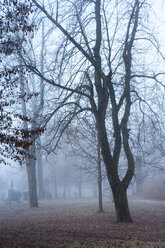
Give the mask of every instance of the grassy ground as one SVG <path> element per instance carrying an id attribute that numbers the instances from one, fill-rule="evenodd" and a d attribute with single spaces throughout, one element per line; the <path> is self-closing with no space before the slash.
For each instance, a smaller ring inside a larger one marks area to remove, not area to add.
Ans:
<path id="1" fill-rule="evenodd" d="M 68 241 L 62 241 L 56 242 L 56 244 L 49 245 L 45 244 L 45 245 L 40 243 L 36 243 L 36 247 L 49 248 L 67 248 L 65 247 L 72 248 L 163 248 L 165 247 L 165 243 L 160 243 L 154 242 L 156 243 L 150 242 L 131 241 L 122 241 L 117 240 L 113 241 L 72 241 L 74 242 Z"/>
<path id="2" fill-rule="evenodd" d="M 116 241 L 109 241 L 102 242 L 104 241 L 92 242 L 88 241 L 83 243 L 79 242 L 75 242 L 69 245 L 69 246 L 65 244 L 59 244 L 59 247 L 80 248 L 78 247 L 85 248 L 161 248 L 165 247 L 165 244 L 155 243 L 144 243 L 137 241 L 130 242 Z"/>
<path id="3" fill-rule="evenodd" d="M 134 222 L 126 224 L 117 224 L 115 221 L 115 215 L 113 203 L 106 199 L 104 202 L 104 206 L 105 212 L 100 214 L 97 211 L 97 200 L 87 199 L 82 200 L 65 201 L 61 200 L 45 202 L 41 202 L 39 209 L 29 209 L 28 204 L 22 203 L 16 204 L 2 204 L 0 210 L 0 248 L 66 248 L 102 248 L 120 247 L 127 248 L 160 248 L 165 247 L 165 202 L 160 202 L 136 200 L 130 200 L 130 206 L 131 212 Z"/>

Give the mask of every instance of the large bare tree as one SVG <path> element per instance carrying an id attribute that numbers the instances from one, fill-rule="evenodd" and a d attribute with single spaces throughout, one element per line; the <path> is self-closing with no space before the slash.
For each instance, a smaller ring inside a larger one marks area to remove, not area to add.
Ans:
<path id="1" fill-rule="evenodd" d="M 63 130 L 72 120 L 74 116 L 89 111 L 94 115 L 102 154 L 106 170 L 109 183 L 113 193 L 114 200 L 117 217 L 117 221 L 122 222 L 131 222 L 132 220 L 129 210 L 127 196 L 126 192 L 134 174 L 134 158 L 130 146 L 130 126 L 131 106 L 135 101 L 140 99 L 138 92 L 139 84 L 143 84 L 142 79 L 159 82 L 158 77 L 164 74 L 153 74 L 153 68 L 148 68 L 148 74 L 144 74 L 144 67 L 146 56 L 146 50 L 149 54 L 149 47 L 151 46 L 158 51 L 154 36 L 147 29 L 147 9 L 149 6 L 147 0 L 122 1 L 116 0 L 109 1 L 105 0 L 85 1 L 79 0 L 61 1 L 41 3 L 35 0 L 32 0 L 33 4 L 44 14 L 47 20 L 52 27 L 51 44 L 51 55 L 49 59 L 51 61 L 48 71 L 44 73 L 37 67 L 36 63 L 26 60 L 26 55 L 23 56 L 25 65 L 33 72 L 46 82 L 59 89 L 58 93 L 61 98 L 55 106 L 51 116 L 60 110 L 62 118 L 60 123 Z M 124 176 L 119 176 L 120 157 L 124 152 L 127 163 L 127 168 Z"/>

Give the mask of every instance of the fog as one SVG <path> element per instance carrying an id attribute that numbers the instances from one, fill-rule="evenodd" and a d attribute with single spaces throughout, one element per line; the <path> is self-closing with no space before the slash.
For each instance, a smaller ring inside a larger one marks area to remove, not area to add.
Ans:
<path id="1" fill-rule="evenodd" d="M 63 146 L 61 142 L 61 147 L 57 150 L 56 154 L 52 153 L 51 155 L 43 157 L 43 182 L 44 196 L 39 201 L 53 200 L 68 199 L 70 200 L 79 199 L 86 201 L 88 199 L 98 199 L 98 171 L 97 164 L 91 160 L 89 161 L 88 157 L 81 156 L 72 151 L 72 146 L 64 142 Z M 143 160 L 142 161 L 137 159 L 135 165 L 135 174 L 128 189 L 128 193 L 129 198 L 157 200 L 165 200 L 165 193 L 164 189 L 165 181 L 165 173 L 163 165 L 164 163 L 164 156 L 159 162 L 155 160 L 153 164 L 145 164 Z M 28 178 L 25 164 L 21 165 L 15 162 L 10 161 L 11 165 L 0 166 L 0 201 L 4 204 L 20 203 L 26 202 L 28 205 Z M 103 162 L 101 163 L 102 169 L 102 185 L 103 203 L 108 200 L 113 201 L 112 193 L 109 187 Z M 124 165 L 122 164 L 120 169 L 121 179 L 123 173 L 125 173 Z M 11 191 L 16 192 L 20 192 L 18 196 L 13 195 Z M 153 160 L 153 156 L 151 155 L 151 159 Z M 38 190 L 38 182 L 37 184 L 37 192 Z M 38 174 L 37 179 L 38 181 Z"/>
<path id="2" fill-rule="evenodd" d="M 28 243 L 29 236 L 35 247 L 47 247 L 48 242 L 60 234 L 59 240 L 73 238 L 91 240 L 115 239 L 132 240 L 137 238 L 141 241 L 165 241 L 165 233 L 161 231 L 165 224 L 164 214 L 165 194 L 165 48 L 165 34 L 164 1 L 134 0 L 60 0 L 56 1 L 48 0 L 2 0 L 0 4 L 0 153 L 0 209 L 1 213 L 0 232 L 3 238 L 2 245 L 17 235 Z M 25 247 L 18 242 L 14 247 Z M 115 222 L 127 224 L 118 227 Z M 44 232 L 46 241 L 41 237 Z M 10 237 L 6 238 L 6 234 L 10 233 Z M 82 247 L 73 245 L 68 247 Z M 144 229 L 147 234 L 144 238 Z M 131 226 L 134 220 L 136 224 Z"/>

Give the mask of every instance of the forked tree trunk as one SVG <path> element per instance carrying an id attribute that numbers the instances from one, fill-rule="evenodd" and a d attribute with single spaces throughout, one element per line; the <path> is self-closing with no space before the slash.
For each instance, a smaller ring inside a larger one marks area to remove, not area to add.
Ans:
<path id="1" fill-rule="evenodd" d="M 117 222 L 132 222 L 132 220 L 129 209 L 126 190 L 122 185 L 120 182 L 120 185 L 118 187 L 114 188 L 112 188 L 113 196 L 115 207 L 116 210 Z"/>
<path id="2" fill-rule="evenodd" d="M 107 177 L 109 181 L 109 184 L 112 190 L 116 213 L 116 218 L 117 222 L 132 222 L 132 219 L 130 214 L 126 192 L 130 182 L 134 174 L 134 160 L 128 144 L 128 135 L 126 141 L 124 138 L 124 142 L 125 152 L 127 156 L 128 162 L 128 167 L 127 172 L 125 176 L 121 182 L 118 173 L 118 168 L 117 170 L 118 165 L 115 164 L 115 159 L 111 156 L 108 141 L 105 126 L 103 122 L 101 125 L 97 125 L 99 134 L 101 138 L 100 137 L 100 142 L 102 154 L 105 166 L 106 167 Z"/>

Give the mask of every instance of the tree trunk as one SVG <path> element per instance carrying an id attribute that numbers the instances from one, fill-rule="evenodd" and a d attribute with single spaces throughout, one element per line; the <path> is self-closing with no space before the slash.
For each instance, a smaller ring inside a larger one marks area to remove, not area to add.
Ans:
<path id="1" fill-rule="evenodd" d="M 81 181 L 79 181 L 78 186 L 78 193 L 80 199 L 82 196 L 82 192 Z"/>
<path id="2" fill-rule="evenodd" d="M 101 168 L 101 164 L 98 164 L 98 196 L 99 206 L 99 210 L 97 211 L 102 212 L 103 212 L 103 208 L 102 195 L 102 181 Z"/>
<path id="3" fill-rule="evenodd" d="M 38 145 L 37 150 L 37 175 L 38 191 L 38 195 L 39 199 L 44 199 L 44 189 L 43 170 L 42 155 L 41 149 Z M 41 141 L 39 136 L 37 139 L 37 140 L 39 144 L 40 145 L 41 145 Z"/>
<path id="4" fill-rule="evenodd" d="M 143 184 L 145 177 L 143 170 L 143 168 L 142 164 L 143 164 L 141 155 L 139 154 L 142 152 L 138 151 L 138 155 L 136 156 L 135 165 L 135 176 L 134 174 L 136 185 L 136 196 L 139 196 L 141 194 L 142 190 Z"/>
<path id="5" fill-rule="evenodd" d="M 78 179 L 77 185 L 78 183 L 78 195 L 80 199 L 82 196 L 82 172 L 80 169 L 78 176 L 77 180 Z"/>
<path id="6" fill-rule="evenodd" d="M 26 166 L 28 178 L 29 197 L 29 203 L 30 207 L 38 207 L 37 189 L 36 180 L 36 168 L 35 151 L 35 142 L 33 142 L 33 143 L 29 148 L 27 152 L 27 158 L 26 156 L 25 162 L 26 160 Z M 20 84 L 21 98 L 22 112 L 23 116 L 28 117 L 27 112 L 26 103 L 23 98 L 23 97 L 26 93 L 24 82 L 23 72 L 21 72 L 20 79 Z M 23 120 L 23 129 L 25 130 L 29 130 L 28 125 L 26 120 Z M 34 123 L 32 123 L 31 131 L 32 130 L 34 129 Z M 20 61 L 20 65 L 22 65 L 22 61 L 20 58 L 19 63 Z M 28 156 L 29 154 L 30 156 L 29 158 Z"/>
<path id="7" fill-rule="evenodd" d="M 56 172 L 55 166 L 54 168 L 52 182 L 54 191 L 53 189 L 53 196 L 56 200 L 57 199 L 59 198 L 58 193 L 58 186 Z"/>
<path id="8" fill-rule="evenodd" d="M 102 178 L 101 163 L 101 157 L 100 150 L 100 146 L 99 137 L 98 139 L 97 142 L 98 140 L 97 152 L 98 158 L 97 162 L 98 176 L 98 200 L 99 206 L 98 204 L 99 209 L 98 210 L 99 212 L 103 212 L 103 208 L 102 195 Z"/>
<path id="9" fill-rule="evenodd" d="M 64 183 L 63 187 L 64 185 L 63 192 L 63 198 L 66 199 L 66 194 L 67 186 L 66 181 L 65 179 Z"/>
<path id="10" fill-rule="evenodd" d="M 30 148 L 29 147 L 30 155 L 34 156 L 32 157 L 34 158 L 27 158 L 26 160 L 26 164 L 28 179 L 29 196 L 29 201 L 30 207 L 38 207 L 37 189 L 36 184 L 36 168 L 35 151 L 35 144 L 32 144 Z"/>
<path id="11" fill-rule="evenodd" d="M 118 187 L 114 188 L 112 186 L 113 197 L 115 205 L 116 212 L 117 218 L 117 222 L 132 222 L 132 220 L 129 209 L 128 204 L 126 189 L 123 187 L 121 183 L 120 184 Z"/>

